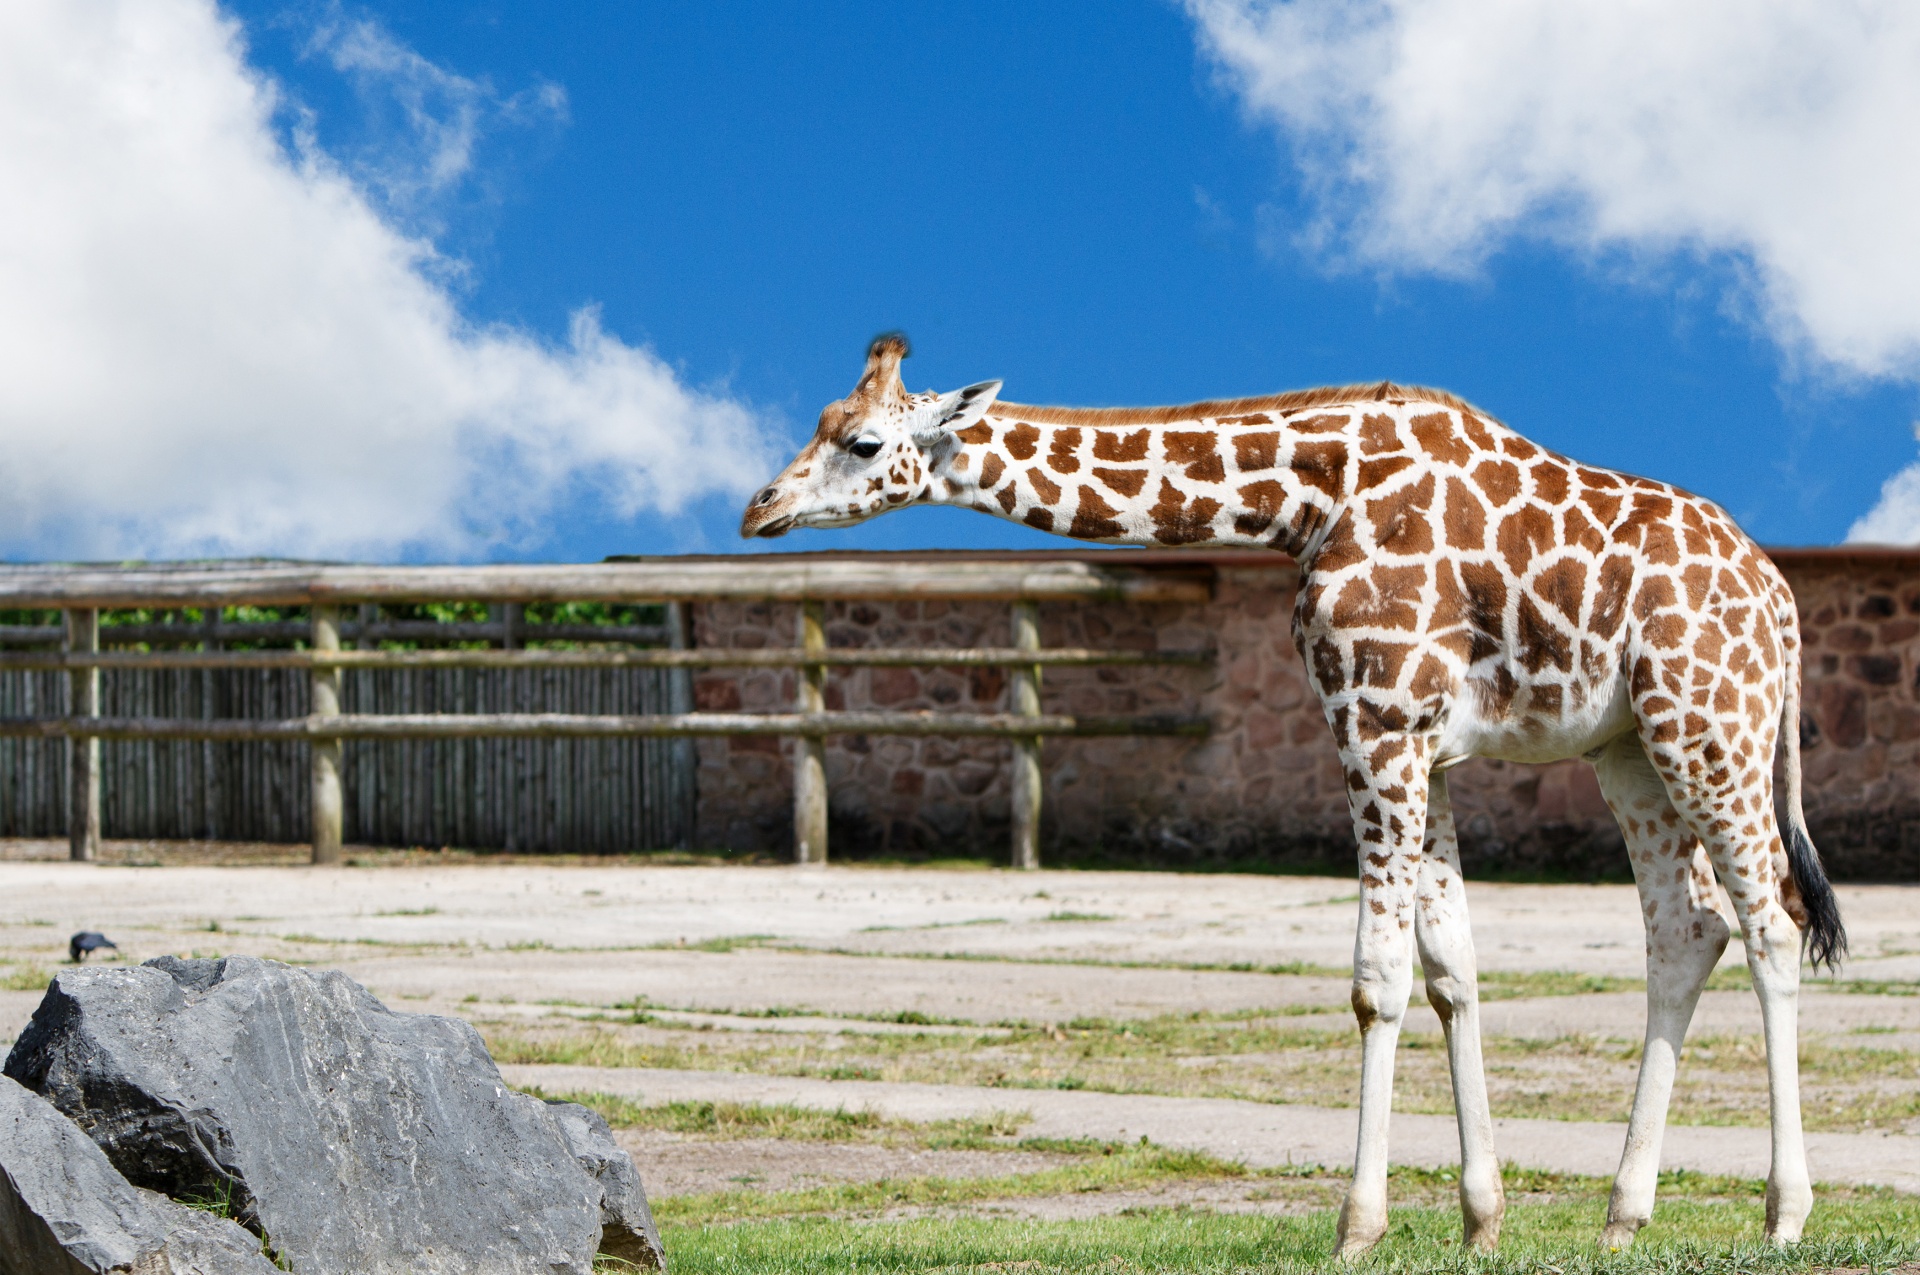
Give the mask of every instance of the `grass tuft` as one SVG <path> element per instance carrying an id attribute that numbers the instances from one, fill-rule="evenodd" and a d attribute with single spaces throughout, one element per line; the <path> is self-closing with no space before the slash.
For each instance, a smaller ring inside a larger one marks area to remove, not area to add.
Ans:
<path id="1" fill-rule="evenodd" d="M 14 968 L 0 978 L 0 990 L 19 992 L 36 992 L 46 990 L 52 980 L 52 975 L 43 968 L 32 966 Z"/>
<path id="2" fill-rule="evenodd" d="M 584 1105 L 596 1111 L 615 1128 L 649 1129 L 718 1139 L 769 1138 L 792 1140 L 905 1142 L 931 1149 L 982 1149 L 1029 1145 L 1012 1141 L 1030 1118 L 1023 1113 L 995 1112 L 983 1117 L 917 1122 L 891 1118 L 869 1110 L 823 1110 L 780 1104 L 686 1101 L 648 1105 L 618 1095 L 572 1092 L 550 1096 Z"/>

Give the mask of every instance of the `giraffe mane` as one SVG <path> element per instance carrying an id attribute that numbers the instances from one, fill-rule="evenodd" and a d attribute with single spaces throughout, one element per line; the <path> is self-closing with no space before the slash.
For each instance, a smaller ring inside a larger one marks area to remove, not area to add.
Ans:
<path id="1" fill-rule="evenodd" d="M 999 400 L 991 410 L 992 416 L 1012 415 L 1029 422 L 1095 426 L 1104 425 L 1161 424 L 1198 419 L 1245 415 L 1260 412 L 1291 412 L 1329 406 L 1393 400 L 1429 402 L 1489 419 L 1493 418 L 1451 392 L 1420 386 L 1404 386 L 1388 381 L 1373 383 L 1318 387 L 1244 398 L 1208 400 L 1184 405 L 1130 408 L 1087 408 L 1028 405 Z"/>

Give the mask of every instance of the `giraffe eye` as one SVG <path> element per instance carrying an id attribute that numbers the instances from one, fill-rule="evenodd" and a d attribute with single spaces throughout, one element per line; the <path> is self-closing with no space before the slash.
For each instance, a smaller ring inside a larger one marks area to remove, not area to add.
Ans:
<path id="1" fill-rule="evenodd" d="M 850 444 L 848 450 L 855 456 L 862 459 L 870 459 L 877 455 L 882 447 L 882 443 L 876 439 L 863 437 Z"/>

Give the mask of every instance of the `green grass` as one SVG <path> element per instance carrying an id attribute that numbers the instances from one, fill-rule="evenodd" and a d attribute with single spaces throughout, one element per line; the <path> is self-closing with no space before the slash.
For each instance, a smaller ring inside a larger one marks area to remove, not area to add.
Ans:
<path id="1" fill-rule="evenodd" d="M 0 990 L 20 992 L 37 992 L 46 990 L 53 977 L 43 968 L 30 966 L 14 968 L 0 978 Z"/>
<path id="2" fill-rule="evenodd" d="M 1331 1210 L 1300 1218 L 1270 1218 L 1167 1209 L 1082 1221 L 1056 1222 L 967 1217 L 855 1223 L 823 1219 L 675 1228 L 665 1235 L 671 1268 L 679 1275 L 784 1275 L 789 1272 L 988 1272 L 1027 1275 L 1130 1275 L 1135 1272 L 1179 1272 L 1183 1275 L 1237 1275 L 1241 1272 L 1302 1273 L 1339 1269 L 1329 1259 L 1335 1226 Z M 1678 1202 L 1662 1207 L 1660 1218 L 1626 1254 L 1601 1255 L 1592 1247 L 1605 1203 L 1585 1201 L 1569 1204 L 1515 1205 L 1507 1213 L 1502 1251 L 1489 1259 L 1461 1249 L 1457 1215 L 1446 1209 L 1402 1209 L 1392 1212 L 1388 1237 L 1355 1271 L 1581 1275 L 1604 1272 L 1710 1275 L 1850 1269 L 1880 1271 L 1920 1255 L 1914 1210 L 1866 1209 L 1816 1220 L 1808 1242 L 1780 1253 L 1758 1243 L 1760 1206 Z"/>
<path id="3" fill-rule="evenodd" d="M 1104 1154 L 1043 1172 L 978 1179 L 907 1179 L 767 1193 L 727 1191 L 657 1201 L 672 1267 L 680 1274 L 818 1271 L 889 1272 L 1192 1272 L 1301 1272 L 1329 1270 L 1336 1203 L 1346 1181 L 1316 1168 L 1251 1172 L 1236 1164 L 1155 1147 L 1103 1147 Z M 1390 1190 L 1404 1205 L 1392 1211 L 1389 1235 L 1358 1270 L 1502 1274 L 1544 1272 L 1798 1272 L 1846 1268 L 1877 1271 L 1920 1258 L 1920 1200 L 1873 1189 L 1821 1188 L 1805 1243 L 1779 1252 L 1760 1243 L 1764 1209 L 1760 1182 L 1679 1172 L 1663 1174 L 1656 1219 L 1629 1252 L 1602 1254 L 1595 1249 L 1609 1187 L 1607 1179 L 1511 1170 L 1504 1175 L 1509 1203 L 1500 1254 L 1488 1258 L 1461 1249 L 1452 1172 L 1395 1169 Z M 1296 1215 L 1276 1218 L 1217 1213 L 1187 1206 L 1135 1209 L 1080 1222 L 967 1216 L 966 1206 L 1198 1180 L 1240 1182 L 1250 1197 L 1306 1206 Z"/>
<path id="4" fill-rule="evenodd" d="M 716 1222 L 820 1214 L 870 1213 L 903 1208 L 934 1208 L 990 1201 L 1077 1194 L 1140 1187 L 1166 1181 L 1249 1177 L 1245 1167 L 1196 1151 L 1178 1151 L 1146 1144 L 1106 1147 L 1103 1154 L 1088 1155 L 1058 1167 L 1027 1173 L 965 1178 L 921 1177 L 838 1184 L 777 1192 L 742 1189 L 665 1198 L 654 1203 L 655 1218 L 664 1226 L 700 1226 Z"/>
<path id="5" fill-rule="evenodd" d="M 1910 996 L 1920 995 L 1920 982 L 1901 980 L 1843 980 L 1832 984 L 1837 990 L 1860 994 Z"/>
<path id="6" fill-rule="evenodd" d="M 1023 1114 L 996 1112 L 985 1117 L 919 1122 L 890 1118 L 871 1111 L 819 1110 L 781 1104 L 686 1101 L 649 1105 L 619 1096 L 593 1093 L 547 1095 L 595 1109 L 614 1128 L 639 1128 L 693 1135 L 709 1139 L 754 1138 L 819 1141 L 877 1141 L 906 1143 L 930 1149 L 976 1149 L 1031 1145 L 1011 1142 L 1027 1119 Z"/>
<path id="7" fill-rule="evenodd" d="M 743 1188 L 654 1200 L 673 1270 L 682 1275 L 784 1275 L 788 1272 L 1019 1272 L 1023 1275 L 1165 1273 L 1316 1272 L 1331 1269 L 1334 1209 L 1347 1184 L 1343 1174 L 1312 1166 L 1255 1170 L 1202 1153 L 1092 1140 L 1018 1140 L 1018 1117 L 921 1124 L 868 1113 L 743 1104 L 675 1103 L 651 1107 L 601 1095 L 568 1095 L 593 1106 L 619 1127 L 660 1129 L 701 1138 L 772 1137 L 830 1142 L 885 1141 L 931 1147 L 989 1147 L 1051 1152 L 1063 1161 L 1038 1171 L 977 1177 L 906 1177 L 770 1191 Z M 1508 1168 L 1503 1174 L 1509 1205 L 1501 1253 L 1490 1258 L 1461 1250 L 1455 1171 L 1394 1168 L 1389 1179 L 1394 1208 L 1388 1237 L 1356 1270 L 1480 1275 L 1801 1272 L 1834 1270 L 1877 1271 L 1920 1259 L 1920 1200 L 1882 1189 L 1821 1186 L 1805 1243 L 1781 1252 L 1762 1246 L 1763 1183 L 1680 1171 L 1662 1174 L 1656 1219 L 1630 1252 L 1600 1255 L 1595 1249 L 1610 1184 L 1607 1179 Z M 1288 1209 L 1282 1218 L 1220 1213 L 1189 1205 L 1126 1209 L 1090 1220 L 1046 1221 L 978 1214 L 1000 1203 L 1207 1184 Z"/>
<path id="8" fill-rule="evenodd" d="M 1481 971 L 1477 977 L 1482 1002 L 1530 998 L 1571 996 L 1600 993 L 1645 992 L 1645 979 L 1556 971 Z M 1426 1000 L 1421 972 L 1416 970 L 1413 1004 L 1424 1004 Z"/>
<path id="9" fill-rule="evenodd" d="M 728 953 L 737 949 L 763 947 L 772 944 L 775 936 L 764 934 L 741 935 L 716 937 L 689 943 L 684 940 L 658 943 L 647 945 L 647 950 L 681 950 L 714 953 Z"/>

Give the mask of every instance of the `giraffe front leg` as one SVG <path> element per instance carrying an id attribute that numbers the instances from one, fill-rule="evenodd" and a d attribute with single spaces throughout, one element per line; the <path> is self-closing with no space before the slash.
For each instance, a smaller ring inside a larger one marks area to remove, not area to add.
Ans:
<path id="1" fill-rule="evenodd" d="M 1411 991 L 1414 902 L 1425 821 L 1427 790 L 1427 746 L 1423 738 L 1401 735 L 1382 738 L 1344 758 L 1359 849 L 1360 891 L 1351 1000 L 1362 1037 L 1362 1071 L 1355 1164 L 1350 1189 L 1339 1216 L 1336 1251 L 1344 1259 L 1363 1254 L 1381 1239 L 1387 1229 L 1387 1151 L 1395 1050 Z"/>
<path id="2" fill-rule="evenodd" d="M 1477 993 L 1477 966 L 1445 777 L 1436 773 L 1429 783 L 1425 847 L 1419 869 L 1415 931 L 1429 999 L 1445 1030 L 1462 1154 L 1460 1189 L 1465 1243 L 1487 1252 L 1497 1248 L 1505 1204 L 1484 1072 Z"/>

